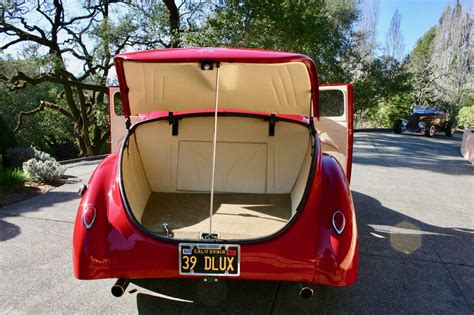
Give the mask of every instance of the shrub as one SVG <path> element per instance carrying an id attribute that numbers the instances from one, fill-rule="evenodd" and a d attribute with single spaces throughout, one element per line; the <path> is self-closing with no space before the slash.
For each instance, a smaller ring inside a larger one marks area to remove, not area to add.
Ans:
<path id="1" fill-rule="evenodd" d="M 23 163 L 30 159 L 31 159 L 35 156 L 35 152 L 33 147 L 14 147 L 16 148 L 11 148 L 7 150 L 6 154 L 6 158 L 10 166 L 15 168 L 20 167 L 22 167 Z"/>
<path id="2" fill-rule="evenodd" d="M 466 128 L 468 128 L 473 125 L 474 125 L 474 105 L 470 105 L 472 106 L 466 106 L 461 108 L 457 116 L 457 122 L 458 126 Z"/>
<path id="3" fill-rule="evenodd" d="M 17 147 L 8 149 L 6 155 L 8 162 L 11 167 L 22 167 L 23 163 L 31 159 L 35 159 L 43 162 L 54 158 L 47 153 L 40 151 L 33 147 Z"/>
<path id="4" fill-rule="evenodd" d="M 384 127 L 391 128 L 397 118 L 405 118 L 410 115 L 412 106 L 411 101 L 407 95 L 397 95 L 391 98 L 387 102 L 379 104 L 377 106 L 370 109 L 365 113 L 366 118 L 370 121 L 372 127 Z"/>
<path id="5" fill-rule="evenodd" d="M 50 159 L 44 160 L 37 159 L 33 158 L 24 163 L 23 164 L 23 171 L 34 181 L 49 183 L 53 183 L 58 181 L 63 175 L 66 169 L 59 164 L 55 159 L 50 157 Z"/>
<path id="6" fill-rule="evenodd" d="M 31 180 L 36 181 L 48 183 L 53 183 L 59 180 L 63 175 L 66 169 L 59 164 L 52 156 L 47 153 L 40 151 L 33 147 L 29 148 L 16 148 L 19 150 L 12 150 L 12 152 L 16 152 L 18 154 L 15 157 L 17 162 L 27 158 L 27 162 L 23 162 L 23 171 L 29 176 Z"/>

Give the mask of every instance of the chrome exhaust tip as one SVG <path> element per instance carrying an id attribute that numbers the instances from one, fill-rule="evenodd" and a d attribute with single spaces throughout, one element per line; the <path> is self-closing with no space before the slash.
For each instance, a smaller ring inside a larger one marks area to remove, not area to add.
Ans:
<path id="1" fill-rule="evenodd" d="M 300 290 L 300 294 L 303 299 L 309 299 L 313 296 L 314 292 L 312 288 L 310 286 L 306 285 L 302 285 L 301 289 Z"/>
<path id="2" fill-rule="evenodd" d="M 128 286 L 130 282 L 130 280 L 125 278 L 119 278 L 113 286 L 112 285 L 111 291 L 112 295 L 116 297 L 121 297 L 124 293 Z"/>

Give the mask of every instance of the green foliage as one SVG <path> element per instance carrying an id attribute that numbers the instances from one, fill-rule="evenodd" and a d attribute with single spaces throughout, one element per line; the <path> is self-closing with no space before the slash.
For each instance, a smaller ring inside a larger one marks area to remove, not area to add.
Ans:
<path id="1" fill-rule="evenodd" d="M 458 113 L 457 118 L 457 123 L 459 127 L 464 128 L 468 128 L 472 126 L 474 126 L 474 105 L 469 105 L 471 106 L 466 106 L 461 108 Z"/>
<path id="2" fill-rule="evenodd" d="M 77 150 L 70 149 L 74 147 L 72 130 L 68 119 L 59 112 L 49 109 L 48 109 L 31 116 L 24 116 L 22 120 L 22 125 L 15 134 L 18 144 L 22 146 L 33 146 L 50 153 L 59 158 L 71 158 L 77 156 Z M 40 101 L 55 102 L 61 91 L 61 87 L 55 84 L 49 83 L 43 83 L 39 85 L 31 86 L 27 86 L 20 90 L 10 91 L 4 83 L 0 82 L 0 115 L 4 115 L 9 127 L 13 130 L 16 126 L 18 121 L 19 113 L 23 111 L 30 111 L 38 107 Z M 4 59 L 0 59 L 0 68 L 3 72 L 3 74 L 9 77 L 20 71 L 33 76 L 37 71 L 37 66 L 47 62 L 35 59 L 33 55 L 27 55 L 30 57 L 24 60 Z M 60 104 L 64 105 L 60 100 Z"/>
<path id="3" fill-rule="evenodd" d="M 433 52 L 434 46 L 434 41 L 436 34 L 436 26 L 432 26 L 417 42 L 410 55 L 410 63 L 415 64 L 420 61 L 429 60 Z"/>
<path id="4" fill-rule="evenodd" d="M 28 177 L 22 170 L 18 169 L 7 169 L 5 170 L 0 170 L 0 191 L 3 191 L 2 186 L 19 186 L 23 184 L 28 181 Z"/>
<path id="5" fill-rule="evenodd" d="M 5 164 L 6 157 L 6 153 L 9 148 L 16 146 L 16 141 L 14 133 L 11 130 L 7 124 L 1 114 L 0 116 L 0 154 L 3 158 L 2 160 L 2 164 Z"/>
<path id="6" fill-rule="evenodd" d="M 404 64 L 390 57 L 385 57 L 377 58 L 363 65 L 361 70 L 362 75 L 355 80 L 354 85 L 354 104 L 356 114 L 360 116 L 364 113 L 371 111 L 372 115 L 369 113 L 369 119 L 373 122 L 378 122 L 379 116 L 374 114 L 374 111 L 377 112 L 380 104 L 388 104 L 390 100 L 399 100 L 403 100 L 403 102 L 411 103 L 408 99 L 407 95 L 411 92 L 410 80 L 411 76 L 406 70 Z M 396 101 L 396 105 L 401 103 Z"/>
<path id="7" fill-rule="evenodd" d="M 387 102 L 381 103 L 374 107 L 367 110 L 366 114 L 366 118 L 371 122 L 374 127 L 380 127 L 391 128 L 397 118 L 404 118 L 408 117 L 411 113 L 413 104 L 411 104 L 409 95 L 406 93 L 401 93 L 390 98 Z"/>
<path id="8" fill-rule="evenodd" d="M 432 27 L 418 40 L 416 45 L 408 58 L 408 62 L 406 66 L 407 69 L 412 75 L 411 85 L 413 86 L 412 98 L 414 104 L 435 104 L 441 102 L 436 95 L 436 86 L 434 83 L 433 78 L 434 72 L 431 61 L 434 48 L 436 32 L 436 27 Z"/>

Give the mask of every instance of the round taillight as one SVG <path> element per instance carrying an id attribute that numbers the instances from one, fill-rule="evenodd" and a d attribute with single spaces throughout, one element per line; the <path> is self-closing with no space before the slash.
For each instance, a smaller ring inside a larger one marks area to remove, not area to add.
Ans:
<path id="1" fill-rule="evenodd" d="M 95 220 L 96 216 L 96 208 L 93 206 L 88 206 L 85 206 L 83 212 L 83 222 L 86 228 L 89 229 L 93 224 Z"/>
<path id="2" fill-rule="evenodd" d="M 345 227 L 346 222 L 345 217 L 343 213 L 339 211 L 337 211 L 333 214 L 332 221 L 333 227 L 336 233 L 339 235 L 342 233 Z"/>

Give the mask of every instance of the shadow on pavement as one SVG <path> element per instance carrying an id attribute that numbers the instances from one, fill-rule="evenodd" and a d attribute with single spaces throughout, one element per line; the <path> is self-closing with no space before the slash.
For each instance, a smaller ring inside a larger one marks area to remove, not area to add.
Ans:
<path id="1" fill-rule="evenodd" d="M 223 313 L 244 313 L 255 314 L 253 313 L 265 314 L 269 312 L 272 304 L 271 303 L 275 295 L 278 283 L 273 281 L 257 282 L 259 281 L 234 281 L 230 280 L 224 281 L 206 283 L 202 280 L 184 279 L 165 279 L 161 280 L 155 279 L 142 279 L 138 280 L 133 280 L 133 283 L 150 291 L 149 294 L 137 293 L 137 309 L 140 314 L 159 313 L 185 313 L 200 314 Z M 175 298 L 192 301 L 192 303 L 173 300 L 170 298 Z M 160 297 L 156 296 L 156 293 L 163 295 Z"/>
<path id="2" fill-rule="evenodd" d="M 217 284 L 205 284 L 202 280 L 152 279 L 135 280 L 132 282 L 150 292 L 137 294 L 137 308 L 139 313 L 236 313 L 313 314 L 317 312 L 383 312 L 436 313 L 448 309 L 455 313 L 464 313 L 470 311 L 467 303 L 472 297 L 461 291 L 443 263 L 458 264 L 462 266 L 474 266 L 474 248 L 474 230 L 450 228 L 443 228 L 426 224 L 384 206 L 376 199 L 359 192 L 352 192 L 358 218 L 360 258 L 359 279 L 355 285 L 347 288 L 338 288 L 315 286 L 315 296 L 309 300 L 303 300 L 299 295 L 300 283 L 293 283 L 270 281 L 221 281 Z M 170 297 L 193 301 L 192 304 L 168 299 Z M 168 296 L 156 297 L 156 293 Z"/>
<path id="3" fill-rule="evenodd" d="M 8 206 L 0 208 L 0 219 L 7 218 L 13 216 L 21 216 L 21 214 L 38 212 L 44 209 L 49 208 L 57 204 L 64 203 L 78 198 L 77 193 L 71 192 L 66 192 L 53 190 L 44 195 L 39 195 L 30 199 Z M 0 222 L 0 240 L 4 241 L 5 240 L 11 239 L 17 236 L 21 233 L 20 228 L 13 234 L 12 229 L 7 227 L 12 224 L 2 220 Z M 4 229 L 2 225 L 6 226 Z"/>
<path id="4" fill-rule="evenodd" d="M 17 225 L 1 220 L 0 221 L 0 242 L 2 242 L 13 238 L 17 236 L 21 233 L 21 229 Z"/>
<path id="5" fill-rule="evenodd" d="M 368 165 L 392 168 L 404 168 L 417 169 L 452 175 L 459 174 L 474 174 L 474 170 L 469 162 L 463 159 L 460 153 L 461 138 L 457 136 L 453 137 L 438 135 L 434 138 L 429 138 L 419 135 L 407 134 L 397 135 L 388 133 L 358 134 L 356 141 L 356 153 L 353 162 L 357 164 Z M 376 145 L 374 142 L 373 137 L 376 137 Z"/>

